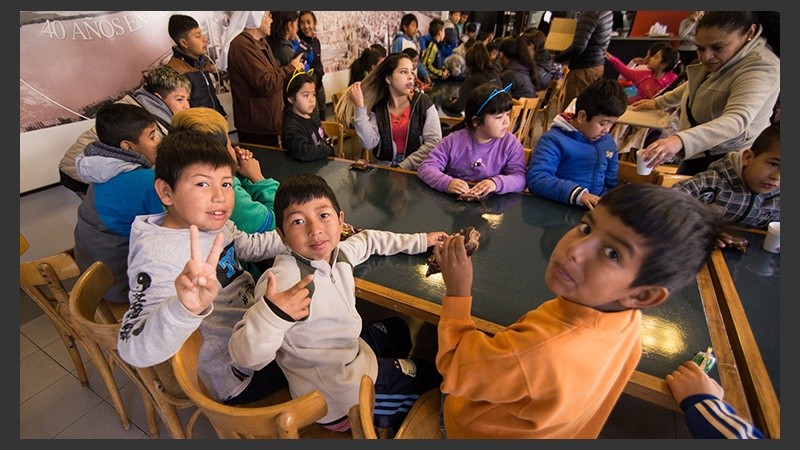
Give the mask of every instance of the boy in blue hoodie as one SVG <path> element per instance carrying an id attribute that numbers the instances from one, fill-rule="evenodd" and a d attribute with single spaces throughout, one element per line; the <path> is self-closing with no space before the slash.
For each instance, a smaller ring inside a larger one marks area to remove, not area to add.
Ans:
<path id="1" fill-rule="evenodd" d="M 615 79 L 601 78 L 590 85 L 579 94 L 576 101 L 575 113 L 562 113 L 556 116 L 550 129 L 539 138 L 533 151 L 526 176 L 528 190 L 533 194 L 563 203 L 584 206 L 592 210 L 604 193 L 617 185 L 618 148 L 609 131 L 627 108 L 627 95 Z"/>
<path id="2" fill-rule="evenodd" d="M 77 265 L 83 271 L 96 261 L 104 261 L 114 273 L 115 282 L 104 295 L 105 300 L 120 303 L 128 303 L 127 259 L 131 223 L 137 214 L 161 213 L 164 207 L 153 189 L 154 178 L 153 166 L 161 136 L 158 132 L 155 117 L 142 107 L 121 103 L 111 103 L 101 106 L 96 115 L 96 128 L 98 139 L 86 147 L 83 154 L 78 156 L 76 163 L 78 172 L 83 179 L 90 183 L 86 195 L 78 208 L 77 221 L 74 231 L 74 254 Z"/>

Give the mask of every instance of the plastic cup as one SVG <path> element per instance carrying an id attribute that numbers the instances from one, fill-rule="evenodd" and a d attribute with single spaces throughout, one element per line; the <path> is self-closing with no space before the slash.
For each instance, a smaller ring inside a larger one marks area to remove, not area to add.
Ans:
<path id="1" fill-rule="evenodd" d="M 770 222 L 768 226 L 767 233 L 763 246 L 764 250 L 774 253 L 780 253 L 780 224 L 779 220 L 774 222 Z"/>
<path id="2" fill-rule="evenodd" d="M 645 176 L 650 174 L 653 168 L 647 167 L 648 160 L 645 159 L 643 155 L 645 149 L 641 149 L 636 151 L 636 163 L 637 167 L 636 171 L 638 175 L 642 175 Z"/>

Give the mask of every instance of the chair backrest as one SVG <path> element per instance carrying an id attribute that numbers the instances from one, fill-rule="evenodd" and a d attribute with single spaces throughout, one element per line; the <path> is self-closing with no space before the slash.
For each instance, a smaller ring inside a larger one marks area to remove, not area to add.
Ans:
<path id="1" fill-rule="evenodd" d="M 513 100 L 512 109 L 510 110 L 509 117 L 510 121 L 508 130 L 510 133 L 514 133 L 516 124 L 517 124 L 518 120 L 517 120 L 522 110 L 523 104 L 519 101 L 515 99 Z"/>
<path id="2" fill-rule="evenodd" d="M 565 94 L 565 84 L 566 76 L 562 76 L 560 79 L 551 81 L 548 87 L 549 97 L 547 92 L 545 96 L 549 100 L 543 104 L 539 111 L 539 118 L 541 125 L 542 132 L 547 131 L 550 127 L 555 116 L 563 110 L 563 102 Z"/>
<path id="3" fill-rule="evenodd" d="M 20 262 L 20 286 L 48 316 L 60 333 L 66 333 L 72 336 L 76 335 L 70 316 L 68 304 L 69 298 L 69 291 L 64 283 L 77 278 L 80 274 L 80 270 L 72 257 L 64 251 L 57 254 L 26 262 Z"/>
<path id="4" fill-rule="evenodd" d="M 514 134 L 522 144 L 525 147 L 532 147 L 533 129 L 534 119 L 538 111 L 538 106 L 540 99 L 537 97 L 527 98 L 529 97 L 522 97 L 518 99 L 521 106 L 518 119 L 519 125 Z"/>
<path id="5" fill-rule="evenodd" d="M 171 382 L 171 367 L 169 363 L 163 363 L 157 366 L 143 367 L 135 367 L 126 362 L 119 354 L 117 349 L 118 337 L 121 324 L 118 318 L 111 310 L 104 306 L 102 295 L 114 283 L 114 277 L 109 267 L 101 261 L 96 261 L 83 273 L 74 286 L 70 296 L 69 307 L 77 326 L 81 328 L 82 335 L 99 346 L 129 377 L 137 386 L 145 403 L 151 435 L 157 435 L 156 412 L 160 415 L 172 438 L 187 438 L 187 433 L 176 410 L 194 406 L 193 402 L 181 391 L 177 383 Z M 196 420 L 197 412 L 189 420 L 189 426 Z"/>
<path id="6" fill-rule="evenodd" d="M 351 407 L 348 413 L 353 439 L 378 439 L 374 424 L 374 419 L 373 415 L 375 402 L 375 394 L 374 383 L 369 375 L 364 374 L 360 380 L 359 395 L 359 402 Z"/>
<path id="7" fill-rule="evenodd" d="M 532 153 L 532 149 L 530 148 L 523 148 L 524 152 L 524 159 L 526 168 L 528 167 Z"/>
<path id="8" fill-rule="evenodd" d="M 441 390 L 437 387 L 422 394 L 414 403 L 395 434 L 393 439 L 442 439 L 442 434 L 439 425 L 439 416 L 441 397 Z M 379 439 L 374 424 L 374 415 L 375 395 L 374 382 L 371 377 L 365 374 L 360 380 L 359 403 L 351 407 L 348 413 L 353 439 Z"/>
<path id="9" fill-rule="evenodd" d="M 346 91 L 342 91 L 340 92 L 332 93 L 331 96 L 331 100 L 334 111 L 339 101 L 342 97 Z"/>
<path id="10" fill-rule="evenodd" d="M 184 343 L 180 350 L 172 357 L 171 362 L 178 383 L 209 420 L 220 438 L 281 438 L 298 439 L 300 429 L 321 419 L 327 412 L 327 404 L 320 391 L 313 391 L 302 396 L 277 405 L 265 406 L 231 406 L 219 402 L 214 399 L 198 376 L 197 367 L 199 353 L 202 342 L 202 335 L 196 330 Z"/>
<path id="11" fill-rule="evenodd" d="M 321 121 L 322 127 L 326 135 L 332 138 L 335 151 L 334 156 L 338 158 L 344 158 L 344 126 L 340 123 L 332 121 Z"/>
<path id="12" fill-rule="evenodd" d="M 29 245 L 25 237 L 20 233 L 20 256 L 25 253 L 29 247 Z"/>
<path id="13" fill-rule="evenodd" d="M 685 180 L 693 177 L 689 175 L 682 175 L 671 173 L 665 173 L 661 172 L 663 179 L 661 185 L 665 187 L 670 187 L 676 183 Z M 658 169 L 657 167 L 654 171 Z"/>
<path id="14" fill-rule="evenodd" d="M 648 175 L 639 175 L 636 171 L 636 164 L 626 161 L 619 161 L 617 177 L 620 183 L 643 183 L 661 185 L 663 184 L 663 174 L 655 169 Z"/>

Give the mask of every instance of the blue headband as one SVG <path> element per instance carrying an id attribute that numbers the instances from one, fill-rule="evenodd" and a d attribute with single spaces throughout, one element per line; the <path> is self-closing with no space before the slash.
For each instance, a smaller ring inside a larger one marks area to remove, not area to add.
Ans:
<path id="1" fill-rule="evenodd" d="M 499 90 L 495 88 L 492 92 L 484 102 L 475 114 L 475 116 L 478 116 L 482 110 L 490 100 L 502 92 L 509 93 L 513 83 L 509 83 L 505 88 Z"/>

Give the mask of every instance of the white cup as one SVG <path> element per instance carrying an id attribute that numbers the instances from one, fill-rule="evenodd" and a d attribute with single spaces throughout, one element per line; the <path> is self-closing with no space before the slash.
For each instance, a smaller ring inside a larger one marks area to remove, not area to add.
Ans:
<path id="1" fill-rule="evenodd" d="M 649 161 L 643 157 L 644 149 L 638 149 L 636 153 L 637 174 L 645 176 L 651 174 L 652 168 L 646 166 Z"/>
<path id="2" fill-rule="evenodd" d="M 764 239 L 763 249 L 770 252 L 776 253 L 780 253 L 780 221 L 775 221 L 769 223 L 765 240 Z"/>

